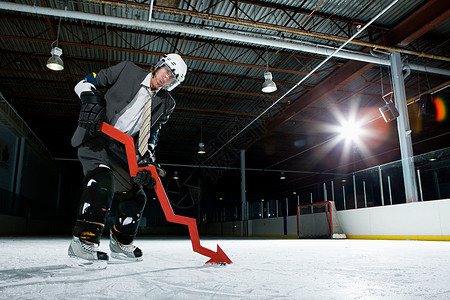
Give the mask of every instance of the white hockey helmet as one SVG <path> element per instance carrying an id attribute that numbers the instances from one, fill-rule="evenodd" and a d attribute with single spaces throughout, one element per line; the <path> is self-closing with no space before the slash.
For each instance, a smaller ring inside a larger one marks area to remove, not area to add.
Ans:
<path id="1" fill-rule="evenodd" d="M 182 82 L 184 81 L 187 70 L 187 66 L 183 59 L 182 59 L 180 55 L 171 53 L 173 54 L 168 54 L 163 56 L 160 60 L 155 66 L 155 73 L 160 67 L 167 66 L 171 70 L 175 79 L 172 83 L 165 87 L 164 88 L 165 90 L 170 91 L 172 90 Z"/>

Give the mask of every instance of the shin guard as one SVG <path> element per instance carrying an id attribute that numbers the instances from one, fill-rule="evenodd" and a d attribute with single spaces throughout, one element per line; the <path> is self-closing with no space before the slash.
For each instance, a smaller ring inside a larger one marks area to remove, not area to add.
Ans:
<path id="1" fill-rule="evenodd" d="M 99 167 L 86 175 L 83 181 L 83 191 L 77 216 L 77 220 L 73 230 L 73 235 L 83 240 L 99 244 L 111 206 L 114 194 L 114 180 L 112 172 L 109 168 Z"/>
<path id="2" fill-rule="evenodd" d="M 112 232 L 116 240 L 121 243 L 127 245 L 132 243 L 137 233 L 142 214 L 145 207 L 147 198 L 145 193 L 142 188 L 135 187 L 134 189 L 125 195 L 119 196 L 120 202 L 118 208 L 118 216 L 115 223 L 114 227 L 112 228 Z"/>

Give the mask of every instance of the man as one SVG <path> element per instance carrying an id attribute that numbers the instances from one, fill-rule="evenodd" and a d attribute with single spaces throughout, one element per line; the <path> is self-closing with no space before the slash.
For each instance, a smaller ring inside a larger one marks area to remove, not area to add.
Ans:
<path id="1" fill-rule="evenodd" d="M 100 241 L 111 206 L 114 195 L 119 199 L 118 213 L 115 223 L 110 232 L 110 247 L 111 257 L 128 260 L 142 260 L 142 251 L 133 244 L 147 199 L 142 187 L 153 188 L 155 181 L 148 170 L 139 171 L 135 178 L 130 177 L 127 159 L 124 146 L 98 131 L 98 127 L 103 121 L 133 137 L 136 143 L 136 152 L 139 165 L 144 166 L 155 162 L 154 152 L 158 139 L 159 130 L 167 121 L 175 106 L 175 102 L 169 92 L 182 82 L 186 76 L 187 66 L 178 54 L 169 54 L 162 57 L 150 72 L 126 61 L 87 76 L 75 86 L 75 91 L 80 98 L 81 106 L 77 128 L 72 138 L 72 146 L 78 147 L 78 158 L 82 164 L 84 176 L 82 193 L 72 240 L 68 250 L 69 256 L 90 262 L 106 262 L 109 258 L 106 253 L 98 250 Z"/>

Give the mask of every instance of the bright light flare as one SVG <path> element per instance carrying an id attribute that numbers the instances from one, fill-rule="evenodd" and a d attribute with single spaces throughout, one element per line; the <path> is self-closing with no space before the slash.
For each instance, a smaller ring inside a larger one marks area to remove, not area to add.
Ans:
<path id="1" fill-rule="evenodd" d="M 334 118 L 331 118 L 326 122 L 314 124 L 318 133 L 332 134 L 331 138 L 324 142 L 323 147 L 315 150 L 314 156 L 317 161 L 328 160 L 332 162 L 339 160 L 338 165 L 342 168 L 346 168 L 350 162 L 358 156 L 364 159 L 368 165 L 376 163 L 372 157 L 372 151 L 376 150 L 380 145 L 388 140 L 390 134 L 389 129 L 393 123 L 385 123 L 379 116 L 379 112 L 378 108 L 372 107 L 359 107 L 359 101 L 355 100 L 344 115 L 337 105 L 331 105 L 327 108 Z"/>
<path id="2" fill-rule="evenodd" d="M 371 150 L 375 148 L 387 137 L 386 130 L 390 124 L 381 121 L 374 123 L 370 122 L 380 114 L 377 108 L 359 108 L 356 101 L 350 108 L 345 116 L 340 110 L 335 108 L 330 110 L 335 118 L 336 124 L 326 124 L 326 131 L 336 133 L 336 137 L 328 144 L 325 151 L 327 154 L 333 152 L 340 153 L 340 164 L 347 164 L 357 152 L 363 158 L 369 158 L 372 154 Z"/>
<path id="3" fill-rule="evenodd" d="M 360 124 L 358 122 L 350 121 L 343 121 L 340 127 L 338 127 L 338 130 L 340 134 L 340 138 L 348 141 L 352 141 L 355 142 L 359 140 L 359 137 L 363 135 L 363 131 Z"/>
<path id="4" fill-rule="evenodd" d="M 348 119 L 339 119 L 340 126 L 337 126 L 336 129 L 339 134 L 336 140 L 338 141 L 344 141 L 342 152 L 341 161 L 348 161 L 349 157 L 353 155 L 355 151 L 358 151 L 361 155 L 366 157 L 370 155 L 370 151 L 369 149 L 363 140 L 368 135 L 367 131 L 363 128 L 363 124 L 367 121 L 364 118 L 355 120 L 356 114 Z"/>
<path id="5" fill-rule="evenodd" d="M 447 108 L 443 99 L 444 98 L 438 97 L 437 96 L 434 100 L 434 104 L 436 108 L 436 121 L 438 122 L 442 122 L 446 120 L 447 118 Z"/>

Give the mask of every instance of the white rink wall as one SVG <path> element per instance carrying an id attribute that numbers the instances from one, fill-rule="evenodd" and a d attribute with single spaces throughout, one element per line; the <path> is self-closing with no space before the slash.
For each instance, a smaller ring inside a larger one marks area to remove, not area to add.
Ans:
<path id="1" fill-rule="evenodd" d="M 342 227 L 348 238 L 400 239 L 433 240 L 450 240 L 450 199 L 420 202 L 362 209 L 342 211 L 337 212 Z"/>
<path id="2" fill-rule="evenodd" d="M 336 212 L 341 226 L 347 238 L 358 239 L 393 239 L 404 240 L 408 239 L 415 240 L 446 240 L 450 241 L 450 199 L 392 205 L 388 206 L 356 209 Z M 248 233 L 245 232 L 245 222 L 239 221 L 209 224 L 206 227 L 206 233 L 211 235 L 248 236 L 280 238 L 297 238 L 297 225 L 296 216 L 285 217 L 251 220 L 248 221 Z"/>
<path id="3" fill-rule="evenodd" d="M 355 209 L 336 212 L 341 226 L 348 239 L 376 239 L 421 240 L 450 241 L 450 199 L 438 200 L 377 207 Z M 297 216 L 284 217 L 251 220 L 247 222 L 239 221 L 207 224 L 199 226 L 200 234 L 234 236 L 268 237 L 273 238 L 297 238 Z M 6 235 L 17 234 L 54 234 L 70 232 L 70 225 L 60 224 L 23 218 L 0 215 L 0 234 Z M 310 214 L 304 217 L 312 217 Z"/>

